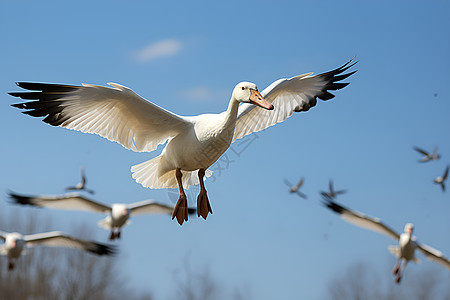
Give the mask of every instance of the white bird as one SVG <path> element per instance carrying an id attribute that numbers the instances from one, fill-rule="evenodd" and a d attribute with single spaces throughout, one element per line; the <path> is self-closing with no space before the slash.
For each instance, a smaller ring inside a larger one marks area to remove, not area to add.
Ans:
<path id="1" fill-rule="evenodd" d="M 441 187 L 443 192 L 445 192 L 445 182 L 447 179 L 449 171 L 449 166 L 447 166 L 445 171 L 442 177 L 440 176 L 439 176 L 434 179 L 434 183 L 439 184 L 440 184 Z"/>
<path id="2" fill-rule="evenodd" d="M 292 185 L 286 178 L 284 181 L 286 185 L 290 188 L 289 191 L 291 193 L 295 193 L 299 195 L 301 197 L 305 199 L 308 197 L 298 189 L 302 186 L 304 182 L 304 178 L 301 178 L 297 185 Z"/>
<path id="3" fill-rule="evenodd" d="M 81 169 L 81 182 L 80 182 L 75 186 L 71 186 L 66 188 L 66 191 L 73 190 L 82 190 L 92 194 L 94 194 L 94 191 L 86 188 L 86 182 L 87 182 L 83 166 Z"/>
<path id="4" fill-rule="evenodd" d="M 441 252 L 427 245 L 418 242 L 412 234 L 414 226 L 411 222 L 405 225 L 404 232 L 400 235 L 395 231 L 386 225 L 379 219 L 375 217 L 372 217 L 357 211 L 353 211 L 342 206 L 333 201 L 328 200 L 324 202 L 325 206 L 341 216 L 342 219 L 353 224 L 376 232 L 384 234 L 397 241 L 399 245 L 389 246 L 388 250 L 398 258 L 393 270 L 393 274 L 396 275 L 396 282 L 399 283 L 406 264 L 410 261 L 419 262 L 415 255 L 415 250 L 417 249 L 423 253 L 427 258 L 440 264 L 450 270 L 450 260 Z"/>
<path id="5" fill-rule="evenodd" d="M 232 142 L 254 132 L 260 131 L 285 120 L 294 112 L 307 111 L 317 103 L 317 99 L 328 100 L 334 97 L 329 91 L 344 88 L 348 83 L 338 83 L 357 71 L 342 74 L 355 64 L 351 60 L 342 66 L 334 70 L 314 76 L 310 73 L 275 81 L 260 93 L 255 83 L 245 82 L 238 83 L 232 93 L 227 110 L 219 114 L 204 114 L 188 117 L 180 116 L 166 110 L 144 99 L 127 87 L 114 83 L 109 83 L 110 87 L 105 87 L 87 84 L 79 86 L 23 82 L 17 82 L 18 86 L 32 92 L 11 92 L 10 95 L 31 101 L 11 105 L 20 109 L 26 109 L 23 113 L 36 117 L 44 117 L 43 121 L 51 125 L 96 134 L 119 143 L 127 149 L 142 152 L 150 152 L 156 149 L 158 145 L 169 141 L 160 155 L 155 158 L 132 167 L 132 177 L 146 188 L 179 188 L 180 196 L 172 214 L 172 220 L 175 216 L 180 226 L 188 218 L 187 201 L 184 189 L 200 183 L 200 190 L 197 200 L 197 214 L 205 219 L 212 211 L 204 184 L 204 178 L 213 175 L 208 168 L 228 149 Z"/>
<path id="6" fill-rule="evenodd" d="M 129 224 L 129 219 L 131 215 L 152 214 L 172 214 L 173 207 L 158 203 L 151 200 L 146 200 L 129 204 L 119 203 L 115 203 L 111 205 L 101 203 L 87 198 L 81 195 L 72 193 L 63 195 L 53 195 L 29 196 L 21 195 L 10 192 L 8 193 L 14 204 L 28 205 L 40 207 L 47 207 L 52 209 L 89 211 L 94 212 L 107 214 L 109 215 L 97 224 L 101 227 L 111 231 L 110 240 L 120 238 L 121 232 L 121 228 L 125 225 Z M 190 207 L 187 212 L 191 214 L 196 211 Z"/>
<path id="7" fill-rule="evenodd" d="M 438 147 L 435 147 L 432 153 L 430 153 L 420 148 L 415 146 L 414 149 L 415 150 L 425 156 L 418 162 L 427 162 L 433 160 L 437 160 L 441 157 L 440 156 L 438 153 Z"/>
<path id="8" fill-rule="evenodd" d="M 18 259 L 20 255 L 25 254 L 25 248 L 40 245 L 44 246 L 57 247 L 75 248 L 90 252 L 99 255 L 113 255 L 116 251 L 115 247 L 87 240 L 75 238 L 64 233 L 57 231 L 25 235 L 16 232 L 10 233 L 0 231 L 0 239 L 5 243 L 0 246 L 0 255 L 6 255 L 8 258 L 8 270 L 12 270 L 14 268 L 15 262 Z"/>
<path id="9" fill-rule="evenodd" d="M 331 179 L 329 182 L 329 189 L 327 192 L 323 191 L 320 191 L 320 194 L 327 200 L 334 200 L 338 195 L 346 193 L 346 190 L 341 190 L 335 191 L 333 186 L 333 182 Z"/>

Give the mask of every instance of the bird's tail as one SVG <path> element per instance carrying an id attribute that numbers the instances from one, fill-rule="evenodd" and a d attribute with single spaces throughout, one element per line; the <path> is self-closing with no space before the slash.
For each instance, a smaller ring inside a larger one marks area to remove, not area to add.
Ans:
<path id="1" fill-rule="evenodd" d="M 107 217 L 103 219 L 98 222 L 98 226 L 105 229 L 109 230 L 113 229 L 112 228 L 111 216 L 107 216 Z"/>
<path id="2" fill-rule="evenodd" d="M 401 253 L 400 252 L 400 248 L 398 246 L 394 245 L 390 245 L 389 247 L 388 245 L 388 250 L 395 256 L 398 258 L 399 258 Z"/>
<path id="3" fill-rule="evenodd" d="M 163 174 L 159 174 L 159 166 L 161 162 L 162 156 L 157 157 L 152 159 L 131 167 L 132 177 L 140 184 L 145 187 L 156 189 L 167 188 L 177 188 L 178 186 L 175 174 L 175 170 L 169 171 Z M 184 188 L 187 189 L 191 186 L 199 184 L 199 180 L 198 178 L 197 171 L 182 171 L 182 183 Z M 205 175 L 206 177 L 210 177 L 213 172 L 209 170 L 206 170 Z"/>

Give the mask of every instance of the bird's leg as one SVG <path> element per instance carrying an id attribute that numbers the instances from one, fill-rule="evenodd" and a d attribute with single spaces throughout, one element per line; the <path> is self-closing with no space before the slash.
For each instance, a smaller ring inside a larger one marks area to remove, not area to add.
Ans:
<path id="1" fill-rule="evenodd" d="M 10 271 L 14 269 L 14 263 L 11 259 L 9 262 L 8 260 L 8 271 Z"/>
<path id="2" fill-rule="evenodd" d="M 111 229 L 111 231 L 110 235 L 109 240 L 111 240 L 111 241 L 115 239 L 115 236 L 114 229 Z"/>
<path id="3" fill-rule="evenodd" d="M 394 267 L 393 271 L 392 271 L 394 275 L 397 275 L 399 270 L 400 264 L 399 266 L 400 262 L 400 259 L 398 259 Z"/>
<path id="4" fill-rule="evenodd" d="M 177 167 L 176 172 L 176 177 L 180 193 L 180 195 L 176 205 L 175 205 L 172 216 L 172 219 L 177 218 L 177 222 L 182 226 L 183 222 L 188 220 L 188 213 L 187 198 L 182 185 L 182 176 L 181 169 Z"/>
<path id="5" fill-rule="evenodd" d="M 119 239 L 121 238 L 121 233 L 120 228 L 117 233 L 116 237 Z"/>
<path id="6" fill-rule="evenodd" d="M 208 199 L 207 192 L 204 185 L 204 181 L 205 169 L 199 169 L 198 174 L 199 179 L 200 183 L 200 187 L 201 189 L 197 199 L 197 212 L 199 218 L 201 216 L 206 220 L 208 213 L 212 214 L 212 210 Z"/>
<path id="7" fill-rule="evenodd" d="M 403 272 L 406 266 L 407 262 L 405 261 L 402 265 L 397 275 L 396 282 L 397 283 L 399 283 L 401 279 Z"/>

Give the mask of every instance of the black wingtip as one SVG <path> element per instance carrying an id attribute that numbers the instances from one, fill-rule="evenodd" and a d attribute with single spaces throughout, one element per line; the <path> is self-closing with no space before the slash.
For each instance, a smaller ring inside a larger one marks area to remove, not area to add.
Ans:
<path id="1" fill-rule="evenodd" d="M 195 213 L 196 213 L 197 209 L 196 211 L 196 208 L 188 208 L 188 214 L 191 215 Z"/>
<path id="2" fill-rule="evenodd" d="M 334 201 L 326 198 L 324 197 L 322 204 L 333 211 L 339 214 L 342 214 L 346 209 L 342 206 L 338 204 Z"/>
<path id="3" fill-rule="evenodd" d="M 95 243 L 95 248 L 93 249 L 89 249 L 88 251 L 95 254 L 100 255 L 113 256 L 117 255 L 118 251 L 118 249 L 116 246 L 112 245 L 108 245 L 99 243 Z"/>
<path id="4" fill-rule="evenodd" d="M 16 193 L 9 191 L 6 193 L 8 194 L 9 202 L 10 203 L 12 204 L 25 205 L 35 206 L 33 202 L 31 201 L 32 197 L 24 196 L 25 195 L 20 195 Z"/>

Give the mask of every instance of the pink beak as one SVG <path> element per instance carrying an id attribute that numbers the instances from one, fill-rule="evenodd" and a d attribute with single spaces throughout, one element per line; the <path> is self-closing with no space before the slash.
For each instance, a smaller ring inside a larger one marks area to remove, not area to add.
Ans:
<path id="1" fill-rule="evenodd" d="M 257 105 L 265 109 L 269 110 L 273 110 L 274 108 L 274 106 L 269 102 L 263 98 L 259 91 L 252 89 L 250 89 L 251 93 L 250 99 L 250 103 Z"/>

